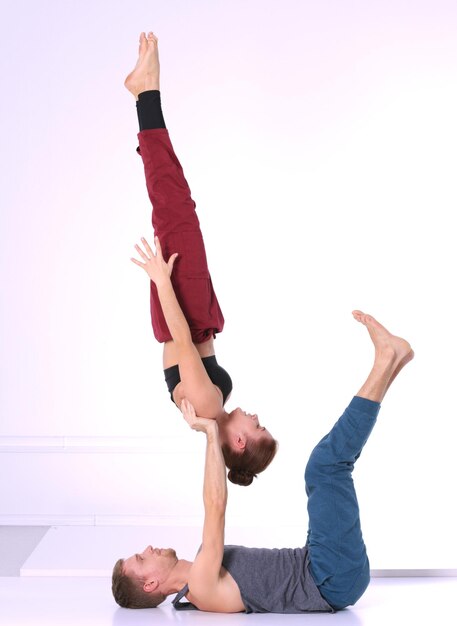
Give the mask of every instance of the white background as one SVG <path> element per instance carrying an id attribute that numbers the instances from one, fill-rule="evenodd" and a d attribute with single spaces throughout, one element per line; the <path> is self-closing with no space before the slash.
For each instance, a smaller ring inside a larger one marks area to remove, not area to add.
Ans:
<path id="1" fill-rule="evenodd" d="M 164 520 L 171 524 L 202 515 L 201 487 L 204 441 L 189 431 L 168 398 L 161 368 L 161 347 L 154 342 L 149 319 L 149 288 L 146 276 L 129 262 L 135 241 L 152 233 L 140 157 L 135 154 L 137 125 L 134 100 L 122 83 L 136 61 L 138 32 L 151 29 L 159 35 L 162 72 L 162 100 L 166 122 L 197 204 L 214 283 L 227 325 L 216 341 L 217 359 L 231 373 L 235 388 L 229 405 L 257 413 L 281 444 L 275 463 L 248 489 L 230 487 L 228 524 L 284 526 L 307 522 L 303 472 L 310 449 L 339 416 L 368 373 L 373 352 L 365 330 L 351 319 L 352 308 L 370 311 L 392 331 L 409 339 L 418 355 L 391 390 L 355 474 L 365 535 L 375 567 L 456 567 L 455 516 L 452 511 L 455 489 L 455 240 L 457 111 L 457 9 L 453 1 L 272 1 L 64 2 L 13 2 L 2 9 L 1 44 L 1 335 L 0 522 L 127 523 Z"/>

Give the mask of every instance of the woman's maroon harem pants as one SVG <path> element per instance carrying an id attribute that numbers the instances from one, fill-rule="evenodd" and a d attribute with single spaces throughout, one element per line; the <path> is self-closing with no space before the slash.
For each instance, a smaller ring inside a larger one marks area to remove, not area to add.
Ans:
<path id="1" fill-rule="evenodd" d="M 161 128 L 141 131 L 138 135 L 139 141 L 139 151 L 143 160 L 148 193 L 153 207 L 152 220 L 155 236 L 159 237 L 165 261 L 176 251 L 179 255 L 175 261 L 171 278 L 175 294 L 189 325 L 193 343 L 203 343 L 222 330 L 224 325 L 224 318 L 214 291 L 209 273 L 203 239 L 191 194 L 181 166 L 174 152 L 167 129 Z M 173 340 L 165 321 L 155 284 L 151 281 L 150 292 L 151 319 L 155 338 L 160 342 Z"/>

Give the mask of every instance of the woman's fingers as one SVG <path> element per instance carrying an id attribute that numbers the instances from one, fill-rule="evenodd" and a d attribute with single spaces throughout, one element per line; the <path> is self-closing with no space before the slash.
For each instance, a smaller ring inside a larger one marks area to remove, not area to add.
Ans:
<path id="1" fill-rule="evenodd" d="M 143 251 L 138 244 L 135 244 L 135 248 L 145 262 L 149 261 L 150 259 Z"/>
<path id="2" fill-rule="evenodd" d="M 137 265 L 142 268 L 145 269 L 145 265 L 136 259 L 132 257 L 130 260 Z"/>
<path id="3" fill-rule="evenodd" d="M 170 258 L 168 262 L 168 266 L 170 274 L 171 275 L 173 269 L 174 263 L 177 257 L 178 257 L 178 253 L 174 253 Z"/>
<path id="4" fill-rule="evenodd" d="M 141 239 L 141 240 L 145 248 L 145 249 L 151 259 L 154 255 L 154 254 L 150 246 L 147 241 L 143 236 Z"/>
<path id="5" fill-rule="evenodd" d="M 156 246 L 157 255 L 159 258 L 163 258 L 161 246 L 160 242 L 158 237 L 157 236 L 154 238 L 155 248 Z"/>
<path id="6" fill-rule="evenodd" d="M 161 245 L 158 236 L 154 238 L 156 248 L 156 252 L 153 251 L 145 238 L 141 236 L 141 242 L 144 246 L 144 250 L 137 244 L 135 244 L 135 249 L 143 261 L 143 263 L 131 257 L 132 262 L 143 268 L 154 282 L 162 277 L 163 274 L 167 274 L 170 278 L 175 261 L 178 256 L 178 252 L 171 255 L 167 263 L 163 258 Z"/>

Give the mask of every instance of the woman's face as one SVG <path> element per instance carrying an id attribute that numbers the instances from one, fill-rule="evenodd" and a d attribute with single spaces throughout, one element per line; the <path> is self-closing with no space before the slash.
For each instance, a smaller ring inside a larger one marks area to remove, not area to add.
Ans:
<path id="1" fill-rule="evenodd" d="M 258 415 L 249 413 L 238 407 L 231 412 L 225 423 L 225 429 L 233 433 L 238 431 L 246 436 L 246 437 L 255 439 L 265 437 L 265 435 L 272 437 L 267 429 L 259 423 Z"/>

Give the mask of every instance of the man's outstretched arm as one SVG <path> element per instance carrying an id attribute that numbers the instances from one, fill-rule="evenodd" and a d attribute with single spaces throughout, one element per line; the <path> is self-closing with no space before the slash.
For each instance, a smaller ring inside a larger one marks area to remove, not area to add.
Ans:
<path id="1" fill-rule="evenodd" d="M 219 441 L 217 424 L 215 420 L 200 418 L 196 416 L 194 408 L 187 400 L 183 400 L 181 407 L 184 416 L 191 428 L 205 433 L 207 441 L 206 450 L 203 495 L 205 513 L 201 548 L 192 566 L 188 583 L 192 600 L 200 610 L 220 612 L 239 612 L 245 610 L 240 595 L 238 587 L 231 577 L 221 577 L 221 571 L 224 549 L 225 515 L 227 500 L 227 490 L 226 469 Z"/>

